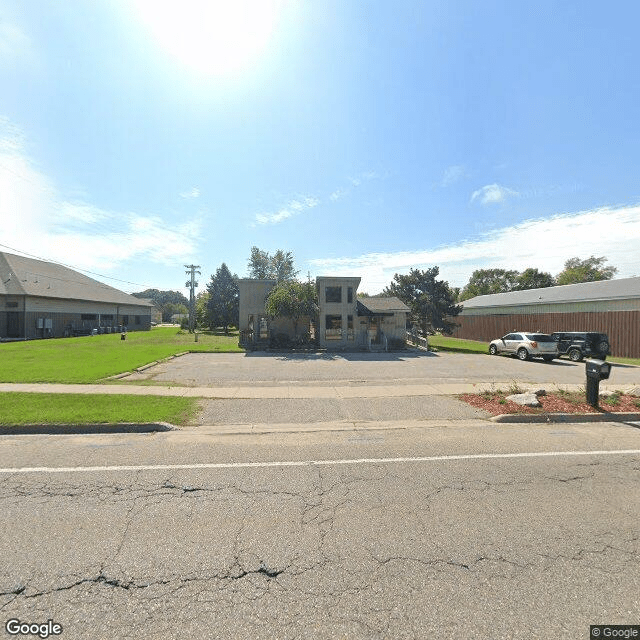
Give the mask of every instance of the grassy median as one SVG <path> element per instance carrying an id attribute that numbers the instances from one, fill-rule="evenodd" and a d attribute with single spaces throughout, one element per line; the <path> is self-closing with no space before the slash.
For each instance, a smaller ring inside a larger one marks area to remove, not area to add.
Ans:
<path id="1" fill-rule="evenodd" d="M 174 327 L 161 327 L 146 331 L 127 333 L 124 341 L 119 334 L 109 334 L 84 337 L 26 341 L 0 344 L 0 382 L 92 383 L 110 376 L 132 370 L 147 363 L 186 351 L 205 352 L 240 352 L 237 332 L 227 335 L 207 332 L 198 334 L 198 343 L 193 335 Z"/>
<path id="2" fill-rule="evenodd" d="M 167 422 L 177 425 L 184 425 L 192 422 L 198 409 L 198 400 L 193 398 L 128 395 L 100 395 L 33 393 L 11 392 L 0 394 L 0 425 L 52 424 L 134 423 Z"/>
<path id="3" fill-rule="evenodd" d="M 442 351 L 464 353 L 477 353 L 488 354 L 488 343 L 484 342 L 455 338 L 439 335 L 433 335 L 428 338 L 429 349 L 435 351 Z"/>

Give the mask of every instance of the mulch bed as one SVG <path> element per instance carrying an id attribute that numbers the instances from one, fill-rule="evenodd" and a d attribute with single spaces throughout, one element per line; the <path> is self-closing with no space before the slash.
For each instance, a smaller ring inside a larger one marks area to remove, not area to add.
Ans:
<path id="1" fill-rule="evenodd" d="M 547 393 L 547 395 L 537 397 L 543 407 L 536 408 L 520 406 L 504 398 L 512 393 L 497 391 L 477 394 L 463 394 L 458 397 L 472 406 L 485 411 L 492 415 L 513 414 L 530 414 L 563 413 L 573 414 L 615 412 L 615 413 L 632 412 L 636 413 L 640 412 L 640 398 L 624 394 L 617 394 L 611 398 L 601 398 L 599 404 L 599 410 L 586 403 L 585 393 L 575 392 Z"/>

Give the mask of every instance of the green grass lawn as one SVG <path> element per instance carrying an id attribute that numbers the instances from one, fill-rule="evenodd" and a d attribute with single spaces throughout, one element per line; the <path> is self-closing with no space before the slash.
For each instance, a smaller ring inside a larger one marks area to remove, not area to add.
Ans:
<path id="1" fill-rule="evenodd" d="M 194 335 L 183 332 L 175 327 L 157 327 L 147 331 L 126 333 L 126 339 L 122 341 L 119 333 L 84 337 L 26 341 L 0 344 L 0 382 L 25 382 L 92 383 L 113 375 L 132 370 L 147 363 L 186 351 L 209 352 L 243 352 L 238 346 L 238 332 L 227 335 L 207 332 L 198 334 L 198 342 L 194 342 Z"/>
<path id="2" fill-rule="evenodd" d="M 50 424 L 129 423 L 167 422 L 177 425 L 182 425 L 190 423 L 198 410 L 198 400 L 193 398 L 121 395 L 53 394 L 45 393 L 28 393 L 12 392 L 0 394 L 0 425 Z"/>
<path id="3" fill-rule="evenodd" d="M 626 364 L 629 365 L 640 366 L 640 358 L 626 358 L 612 357 L 608 357 L 607 360 L 614 363 Z"/>
<path id="4" fill-rule="evenodd" d="M 429 349 L 436 351 L 443 351 L 465 353 L 479 353 L 488 354 L 488 342 L 482 342 L 455 338 L 439 335 L 435 335 L 428 338 Z"/>

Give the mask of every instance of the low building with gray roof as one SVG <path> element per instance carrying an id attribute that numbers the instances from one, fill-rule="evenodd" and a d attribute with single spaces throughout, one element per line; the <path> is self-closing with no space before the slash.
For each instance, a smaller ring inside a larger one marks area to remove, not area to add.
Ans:
<path id="1" fill-rule="evenodd" d="M 463 311 L 455 320 L 458 326 L 453 336 L 469 339 L 489 341 L 515 330 L 551 333 L 557 331 L 590 331 L 607 333 L 610 340 L 612 355 L 623 357 L 640 357 L 640 277 L 591 282 L 478 296 L 462 302 Z"/>
<path id="2" fill-rule="evenodd" d="M 93 332 L 114 332 L 123 330 L 149 330 L 153 303 L 135 297 L 89 277 L 61 264 L 0 252 L 0 340 L 29 339 L 87 334 Z"/>

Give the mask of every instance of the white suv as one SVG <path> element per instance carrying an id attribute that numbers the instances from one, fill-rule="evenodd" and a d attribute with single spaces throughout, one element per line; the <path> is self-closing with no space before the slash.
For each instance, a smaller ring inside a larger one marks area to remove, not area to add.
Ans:
<path id="1" fill-rule="evenodd" d="M 499 339 L 491 341 L 489 345 L 489 352 L 492 356 L 501 353 L 515 355 L 521 360 L 527 360 L 531 357 L 541 357 L 546 361 L 550 361 L 558 357 L 558 344 L 549 334 L 516 332 L 510 333 Z"/>

